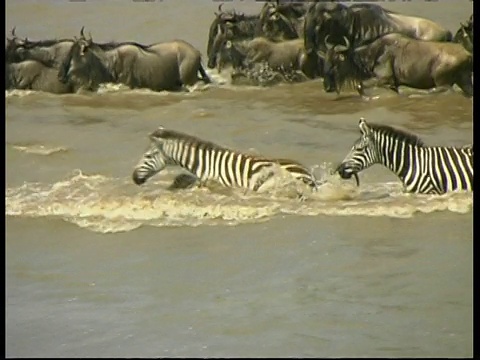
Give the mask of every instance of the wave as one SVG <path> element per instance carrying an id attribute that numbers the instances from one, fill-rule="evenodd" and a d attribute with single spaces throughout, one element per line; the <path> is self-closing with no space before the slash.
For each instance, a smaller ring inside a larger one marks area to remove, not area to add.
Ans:
<path id="1" fill-rule="evenodd" d="M 68 148 L 61 146 L 46 145 L 38 144 L 14 144 L 6 143 L 10 146 L 17 151 L 29 154 L 48 156 L 53 154 L 67 152 Z"/>
<path id="2" fill-rule="evenodd" d="M 438 211 L 448 211 L 456 213 L 469 213 L 473 207 L 473 193 L 455 192 L 440 196 L 405 194 L 398 182 L 365 184 L 357 187 L 352 183 L 329 176 L 327 182 L 316 193 L 289 179 L 280 177 L 275 180 L 275 185 L 263 193 L 254 193 L 239 189 L 230 189 L 214 183 L 204 186 L 172 191 L 171 186 L 175 173 L 166 171 L 141 187 L 134 185 L 129 177 L 113 178 L 97 174 L 87 175 L 77 170 L 54 184 L 32 182 L 6 189 L 6 215 L 18 217 L 56 217 L 92 231 L 103 233 L 131 231 L 142 226 L 166 227 L 171 226 L 230 225 L 267 221 L 276 216 L 294 215 L 303 216 L 385 216 L 395 218 L 409 218 L 418 213 L 430 213 Z M 298 198 L 299 192 L 303 195 L 303 201 Z"/>

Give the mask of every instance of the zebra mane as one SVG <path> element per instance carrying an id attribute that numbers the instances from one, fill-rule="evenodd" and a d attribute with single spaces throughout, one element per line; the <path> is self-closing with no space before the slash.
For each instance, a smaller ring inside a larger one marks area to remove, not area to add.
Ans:
<path id="1" fill-rule="evenodd" d="M 187 141 L 193 143 L 197 143 L 202 144 L 208 147 L 219 149 L 232 150 L 228 148 L 200 138 L 184 133 L 173 130 L 163 128 L 159 128 L 153 132 L 150 136 L 163 139 L 165 140 L 176 139 Z"/>
<path id="2" fill-rule="evenodd" d="M 412 145 L 421 146 L 425 146 L 425 144 L 418 135 L 414 134 L 404 130 L 399 129 L 383 124 L 379 124 L 369 123 L 368 125 L 370 129 L 376 132 L 381 132 L 396 139 Z"/>

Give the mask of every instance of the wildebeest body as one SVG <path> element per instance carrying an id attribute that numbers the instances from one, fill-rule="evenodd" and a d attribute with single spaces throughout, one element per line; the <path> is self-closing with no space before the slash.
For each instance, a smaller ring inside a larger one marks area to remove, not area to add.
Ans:
<path id="1" fill-rule="evenodd" d="M 451 32 L 432 21 L 424 18 L 409 16 L 393 12 L 375 4 L 355 4 L 349 7 L 340 3 L 315 2 L 310 6 L 305 17 L 305 26 L 304 31 L 305 47 L 308 52 L 320 50 L 324 50 L 324 39 L 330 35 L 330 41 L 336 44 L 342 43 L 343 36 L 347 38 L 354 47 L 365 45 L 388 33 L 399 33 L 412 38 L 428 41 L 451 41 L 452 37 Z"/>
<path id="2" fill-rule="evenodd" d="M 319 68 L 318 59 L 316 54 L 307 55 L 304 49 L 303 43 L 303 39 L 295 39 L 278 42 L 274 42 L 262 37 L 258 37 L 250 41 L 244 42 L 231 42 L 231 47 L 230 54 L 234 63 L 244 63 L 244 65 L 249 66 L 256 63 L 265 62 L 273 69 L 282 69 L 301 70 L 308 78 L 314 78 L 317 74 Z"/>
<path id="3" fill-rule="evenodd" d="M 326 55 L 324 71 L 326 78 L 332 78 L 338 93 L 341 83 L 348 78 L 352 78 L 360 82 L 361 86 L 358 90 L 375 85 L 380 86 L 388 86 L 397 92 L 400 85 L 421 89 L 444 88 L 457 84 L 467 96 L 473 96 L 473 88 L 471 76 L 473 63 L 471 54 L 459 44 L 451 42 L 431 42 L 412 39 L 400 34 L 388 34 L 368 45 L 362 46 L 355 49 L 350 49 L 347 42 L 346 46 L 331 46 Z"/>
<path id="4" fill-rule="evenodd" d="M 14 89 L 29 90 L 43 91 L 58 94 L 73 93 L 75 90 L 71 83 L 64 83 L 60 82 L 57 76 L 58 70 L 54 68 L 46 66 L 40 62 L 33 60 L 27 60 L 16 63 L 6 63 L 6 71 L 5 76 L 6 86 L 6 90 Z"/>
<path id="5" fill-rule="evenodd" d="M 84 39 L 79 39 L 72 48 L 59 72 L 59 77 L 63 82 L 70 78 L 78 84 L 88 84 L 88 88 L 95 89 L 100 83 L 110 82 L 121 83 L 132 88 L 146 88 L 157 91 L 168 90 L 177 90 L 186 85 L 193 85 L 200 79 L 196 73 L 200 72 L 202 79 L 206 82 L 210 81 L 201 64 L 201 56 L 199 51 L 185 41 L 179 40 L 145 46 L 133 44 L 123 44 L 108 50 L 103 50 L 99 45 Z"/>

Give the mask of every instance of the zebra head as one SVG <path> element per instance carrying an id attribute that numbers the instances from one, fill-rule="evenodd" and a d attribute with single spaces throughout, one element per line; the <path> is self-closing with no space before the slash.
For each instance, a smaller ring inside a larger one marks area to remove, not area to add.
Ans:
<path id="1" fill-rule="evenodd" d="M 149 147 L 135 167 L 132 177 L 135 184 L 140 185 L 144 184 L 148 179 L 165 168 L 167 164 L 167 160 L 163 151 L 163 140 L 160 135 L 164 131 L 163 127 L 160 127 L 148 136 L 151 142 Z"/>
<path id="2" fill-rule="evenodd" d="M 338 172 L 342 179 L 348 179 L 354 176 L 358 187 L 359 183 L 358 173 L 364 170 L 377 162 L 378 153 L 376 149 L 374 138 L 372 130 L 366 122 L 364 118 L 360 118 L 359 123 L 359 128 L 362 136 L 355 142 L 350 151 L 340 165 L 336 168 L 335 172 Z"/>

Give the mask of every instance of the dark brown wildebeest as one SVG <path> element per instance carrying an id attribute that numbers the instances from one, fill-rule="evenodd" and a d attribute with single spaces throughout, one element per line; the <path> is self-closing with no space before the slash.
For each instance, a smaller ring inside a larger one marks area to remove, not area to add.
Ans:
<path id="1" fill-rule="evenodd" d="M 281 3 L 277 0 L 275 3 L 271 1 L 267 1 L 260 12 L 258 26 L 256 34 L 273 40 L 285 40 L 290 39 L 303 38 L 304 20 L 304 16 L 307 10 L 307 6 L 302 3 L 294 3 L 290 2 L 286 3 Z"/>
<path id="2" fill-rule="evenodd" d="M 325 51 L 324 40 L 329 34 L 331 42 L 338 44 L 343 42 L 343 37 L 347 38 L 353 47 L 365 45 L 384 35 L 391 33 L 400 33 L 412 38 L 427 41 L 452 41 L 452 33 L 433 21 L 424 18 L 400 14 L 386 9 L 376 4 L 354 4 L 349 7 L 338 2 L 317 2 L 310 5 L 305 16 L 305 26 L 304 31 L 305 47 L 308 52 L 320 50 Z"/>
<path id="3" fill-rule="evenodd" d="M 91 89 L 96 89 L 102 83 L 110 82 L 123 84 L 133 88 L 147 88 L 155 91 L 170 90 L 180 90 L 186 85 L 192 85 L 201 79 L 206 83 L 211 82 L 201 63 L 201 55 L 199 51 L 188 43 L 182 40 L 154 44 L 148 46 L 135 43 L 116 44 L 111 48 L 94 43 L 92 38 L 81 37 L 74 42 L 69 53 L 62 64 L 58 73 L 59 79 L 64 82 L 71 81 L 78 85 Z M 200 72 L 201 78 L 197 77 Z"/>
<path id="4" fill-rule="evenodd" d="M 256 32 L 258 27 L 259 15 L 247 15 L 233 11 L 224 12 L 221 8 L 223 4 L 219 4 L 218 13 L 215 13 L 215 18 L 210 25 L 208 37 L 207 47 L 208 67 L 212 69 L 216 67 L 217 56 L 218 54 L 213 51 L 214 43 L 221 32 L 228 32 L 229 38 L 232 40 L 241 40 L 252 39 L 257 35 Z"/>
<path id="5" fill-rule="evenodd" d="M 466 49 L 472 53 L 473 53 L 473 34 L 474 30 L 473 23 L 473 13 L 466 24 L 460 23 L 460 27 L 456 33 L 454 37 L 454 41 L 463 45 Z"/>
<path id="6" fill-rule="evenodd" d="M 364 89 L 373 86 L 387 86 L 398 93 L 398 88 L 402 85 L 418 89 L 435 89 L 431 92 L 444 90 L 456 84 L 460 87 L 465 95 L 473 97 L 472 70 L 473 61 L 472 56 L 462 45 L 452 42 L 436 42 L 416 40 L 400 34 L 388 34 L 376 40 L 370 44 L 355 48 L 350 47 L 349 40 L 345 38 L 345 45 L 332 45 L 326 41 L 327 52 L 324 61 L 324 83 L 326 91 L 339 91 L 346 80 L 352 80 L 360 84 L 357 88 L 360 94 L 364 95 Z"/>

